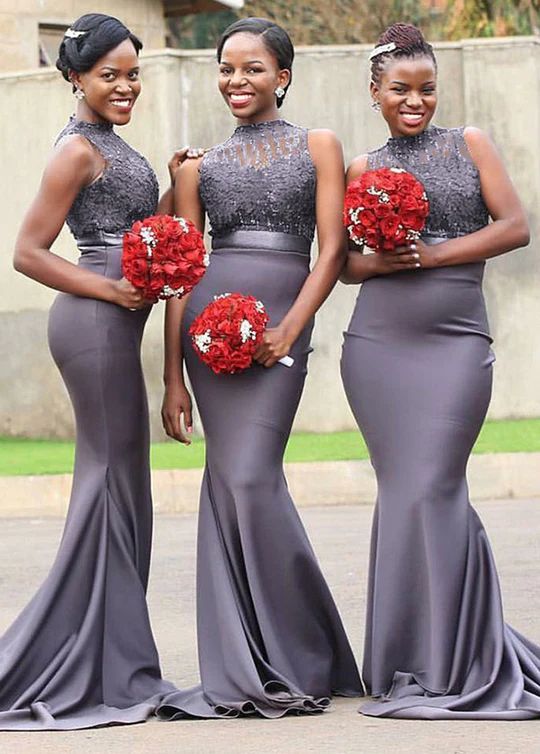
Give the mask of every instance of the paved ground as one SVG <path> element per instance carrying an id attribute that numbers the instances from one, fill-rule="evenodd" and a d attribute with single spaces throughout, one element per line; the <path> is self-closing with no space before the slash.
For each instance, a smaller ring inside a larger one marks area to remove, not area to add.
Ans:
<path id="1" fill-rule="evenodd" d="M 68 733 L 0 734 L 0 754 L 225 754 L 405 754 L 540 754 L 540 722 L 430 722 L 375 720 L 356 714 L 357 700 L 338 700 L 330 711 L 319 717 L 265 720 L 153 722 L 142 725 Z M 157 517 L 150 601 L 153 623 L 165 674 L 179 685 L 192 684 L 196 679 L 194 611 L 194 560 L 195 518 L 192 514 Z M 540 641 L 540 500 L 485 502 L 476 506 L 489 531 L 499 567 L 508 621 L 536 641 Z M 366 565 L 371 510 L 370 506 L 310 508 L 301 512 L 359 657 L 361 651 Z M 39 583 L 54 554 L 62 527 L 61 520 L 1 519 L 2 545 L 0 552 L 0 632 L 7 626 Z"/>

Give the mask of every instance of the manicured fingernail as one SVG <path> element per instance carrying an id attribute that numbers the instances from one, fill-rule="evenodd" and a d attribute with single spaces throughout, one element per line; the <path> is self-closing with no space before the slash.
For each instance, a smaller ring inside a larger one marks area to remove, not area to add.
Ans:
<path id="1" fill-rule="evenodd" d="M 413 254 L 413 258 L 416 259 L 420 259 L 420 255 L 418 253 L 414 253 L 416 254 Z"/>
<path id="2" fill-rule="evenodd" d="M 420 263 L 416 263 L 415 266 L 416 268 L 420 268 L 421 266 L 421 264 Z"/>
<path id="3" fill-rule="evenodd" d="M 193 428 L 190 426 L 187 427 L 187 432 L 190 433 L 194 432 L 193 431 Z"/>

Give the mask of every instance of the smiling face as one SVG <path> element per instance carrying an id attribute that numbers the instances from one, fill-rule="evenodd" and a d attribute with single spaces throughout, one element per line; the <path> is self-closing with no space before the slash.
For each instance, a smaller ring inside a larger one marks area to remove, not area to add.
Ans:
<path id="1" fill-rule="evenodd" d="M 278 115 L 275 92 L 278 86 L 285 88 L 290 80 L 290 71 L 280 69 L 276 58 L 264 43 L 260 35 L 240 32 L 228 38 L 223 48 L 219 68 L 218 88 L 234 116 L 244 123 L 254 123 L 276 119 Z"/>
<path id="2" fill-rule="evenodd" d="M 379 82 L 371 84 L 370 90 L 373 99 L 380 104 L 382 114 L 388 124 L 392 137 L 416 135 L 426 129 L 433 116 L 437 105 L 436 82 L 437 75 L 433 61 L 428 55 L 416 58 L 404 58 L 391 61 L 382 72 Z"/>
<path id="3" fill-rule="evenodd" d="M 141 84 L 139 76 L 139 60 L 134 46 L 131 40 L 127 39 L 99 59 L 89 71 L 82 73 L 73 73 L 72 80 L 85 94 L 85 98 L 78 103 L 77 116 L 81 119 L 93 122 L 108 122 L 118 125 L 125 125 L 130 121 L 132 109 L 141 90 Z"/>

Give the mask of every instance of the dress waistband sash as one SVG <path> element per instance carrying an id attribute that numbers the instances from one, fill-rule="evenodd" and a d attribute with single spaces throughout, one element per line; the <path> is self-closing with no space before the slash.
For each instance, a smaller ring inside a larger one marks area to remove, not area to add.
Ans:
<path id="1" fill-rule="evenodd" d="M 82 254 L 97 250 L 105 250 L 112 247 L 121 247 L 123 243 L 123 237 L 124 231 L 113 233 L 102 231 L 98 231 L 91 235 L 79 237 L 75 239 L 78 248 Z"/>
<path id="2" fill-rule="evenodd" d="M 234 248 L 247 248 L 266 249 L 270 251 L 299 253 L 309 256 L 311 245 L 310 240 L 304 237 L 281 232 L 258 230 L 237 230 L 223 236 L 216 237 L 212 239 L 212 249 L 216 250 Z"/>

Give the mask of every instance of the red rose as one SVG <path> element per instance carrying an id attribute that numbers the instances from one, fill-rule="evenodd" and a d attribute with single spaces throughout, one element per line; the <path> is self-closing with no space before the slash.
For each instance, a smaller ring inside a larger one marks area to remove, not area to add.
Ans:
<path id="1" fill-rule="evenodd" d="M 393 215 L 386 217 L 381 219 L 379 224 L 382 235 L 387 239 L 391 239 L 395 234 L 400 224 L 400 220 L 398 216 L 393 214 Z"/>
<path id="2" fill-rule="evenodd" d="M 373 227 L 377 223 L 377 219 L 375 213 L 370 210 L 364 210 L 361 214 L 359 219 L 360 223 L 364 228 Z"/>
<path id="3" fill-rule="evenodd" d="M 385 169 L 379 170 L 376 178 L 373 182 L 374 187 L 379 190 L 385 191 L 392 191 L 395 187 L 394 181 L 391 173 Z"/>
<path id="4" fill-rule="evenodd" d="M 380 219 L 390 216 L 394 212 L 393 208 L 390 204 L 378 203 L 376 207 L 374 207 L 374 213 L 377 218 Z"/>

